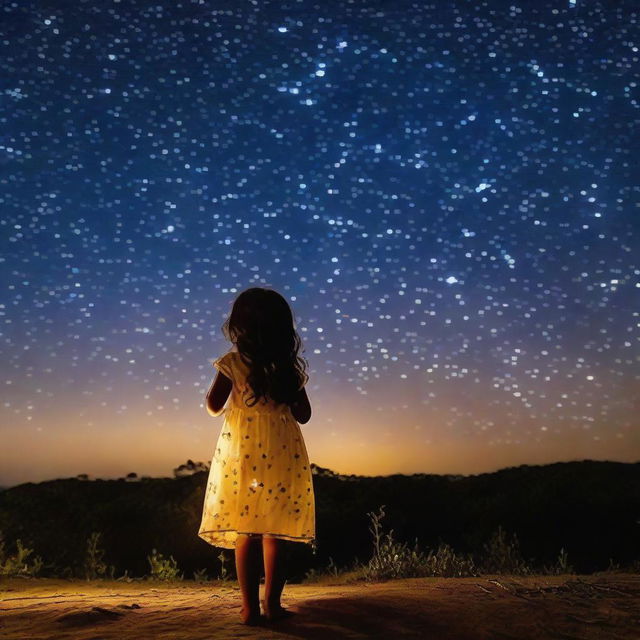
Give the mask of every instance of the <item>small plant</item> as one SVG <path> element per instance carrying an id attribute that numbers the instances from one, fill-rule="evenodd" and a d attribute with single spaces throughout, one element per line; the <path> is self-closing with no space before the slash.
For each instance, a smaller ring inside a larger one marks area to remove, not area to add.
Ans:
<path id="1" fill-rule="evenodd" d="M 154 548 L 152 551 L 152 555 L 147 557 L 151 567 L 150 578 L 164 581 L 179 580 L 183 580 L 183 575 L 179 573 L 175 559 L 170 555 L 168 560 Z"/>
<path id="2" fill-rule="evenodd" d="M 128 575 L 128 571 L 126 568 L 125 571 L 123 575 L 117 578 L 116 577 L 116 581 L 120 581 L 129 583 L 133 581 L 134 579 Z M 113 574 L 112 572 L 112 576 L 113 578 Z"/>
<path id="3" fill-rule="evenodd" d="M 561 547 L 560 553 L 557 560 L 557 565 L 558 569 L 561 574 L 573 573 L 573 566 L 569 564 L 568 559 L 568 553 Z"/>
<path id="4" fill-rule="evenodd" d="M 194 581 L 199 582 L 208 582 L 209 578 L 205 567 L 204 569 L 197 570 L 193 572 Z"/>
<path id="5" fill-rule="evenodd" d="M 374 539 L 374 550 L 373 555 L 368 564 L 363 567 L 362 577 L 367 580 L 382 580 L 392 578 L 403 578 L 433 576 L 440 576 L 445 577 L 478 575 L 472 559 L 457 555 L 448 545 L 441 545 L 435 553 L 430 550 L 427 556 L 419 550 L 417 538 L 412 549 L 405 543 L 400 543 L 393 540 L 393 530 L 383 535 L 381 521 L 384 516 L 384 504 L 379 509 L 379 514 L 369 513 L 373 524 L 370 529 Z"/>
<path id="6" fill-rule="evenodd" d="M 326 574 L 331 576 L 334 577 L 338 577 L 339 573 L 339 570 L 337 566 L 331 557 L 329 557 L 329 561 L 328 565 L 326 569 Z"/>
<path id="7" fill-rule="evenodd" d="M 426 575 L 437 577 L 461 577 L 478 576 L 479 574 L 472 557 L 458 554 L 446 543 L 441 543 L 435 552 L 430 549 L 427 556 L 424 560 L 424 564 L 426 571 Z"/>
<path id="8" fill-rule="evenodd" d="M 393 529 L 385 536 L 382 531 L 382 526 L 381 522 L 385 515 L 384 509 L 385 505 L 381 505 L 378 513 L 370 512 L 366 514 L 370 517 L 372 526 L 368 528 L 373 537 L 373 555 L 369 562 L 365 567 L 364 575 L 365 579 L 372 580 L 382 580 L 393 577 L 396 577 L 400 563 L 398 561 L 403 550 L 392 540 Z"/>
<path id="9" fill-rule="evenodd" d="M 568 555 L 564 548 L 561 548 L 560 553 L 556 561 L 556 564 L 549 567 L 544 566 L 543 573 L 550 575 L 557 575 L 570 574 L 574 573 L 574 569 L 568 562 Z"/>
<path id="10" fill-rule="evenodd" d="M 519 545 L 516 534 L 510 542 L 501 527 L 499 526 L 497 531 L 493 534 L 489 542 L 484 544 L 484 555 L 482 559 L 481 566 L 482 573 L 497 574 L 530 575 L 531 569 L 522 558 L 520 554 Z"/>
<path id="11" fill-rule="evenodd" d="M 305 583 L 314 582 L 319 578 L 320 574 L 318 570 L 314 568 L 311 568 L 305 572 L 305 575 L 303 581 Z"/>
<path id="12" fill-rule="evenodd" d="M 224 581 L 229 579 L 228 572 L 226 568 L 225 563 L 227 559 L 223 549 L 217 557 L 221 561 L 220 579 Z"/>
<path id="13" fill-rule="evenodd" d="M 84 562 L 84 572 L 86 580 L 93 580 L 106 577 L 107 572 L 109 568 L 107 564 L 103 561 L 104 550 L 99 547 L 101 533 L 97 532 L 92 532 L 87 541 L 87 545 Z M 113 567 L 111 567 L 111 576 L 113 576 Z"/>
<path id="14" fill-rule="evenodd" d="M 329 562 L 326 568 L 318 570 L 319 569 L 312 568 L 305 573 L 304 582 L 315 582 L 326 577 L 336 578 L 341 574 L 339 569 L 330 556 L 329 558 Z"/>
<path id="15" fill-rule="evenodd" d="M 608 572 L 613 572 L 620 571 L 620 564 L 613 561 L 613 558 L 609 558 L 609 564 L 606 570 Z"/>
<path id="16" fill-rule="evenodd" d="M 33 553 L 33 549 L 26 548 L 22 544 L 21 539 L 17 539 L 16 544 L 17 550 L 15 554 L 11 555 L 6 554 L 3 536 L 0 532 L 0 575 L 8 577 L 13 576 L 23 576 L 34 577 L 39 573 L 43 565 L 43 562 L 39 555 L 34 558 L 31 564 L 27 561 L 28 557 Z"/>

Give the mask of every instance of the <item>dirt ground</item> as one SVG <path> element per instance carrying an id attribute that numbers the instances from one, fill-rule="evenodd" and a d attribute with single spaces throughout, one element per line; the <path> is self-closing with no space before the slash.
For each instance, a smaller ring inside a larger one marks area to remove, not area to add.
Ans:
<path id="1" fill-rule="evenodd" d="M 388 640 L 407 638 L 442 640 L 564 639 L 640 640 L 640 575 L 608 573 L 580 576 L 573 575 L 528 577 L 490 576 L 471 578 L 417 578 L 375 583 L 358 583 L 286 584 L 282 601 L 295 615 L 290 619 L 262 627 L 248 627 L 240 623 L 240 595 L 236 582 L 178 583 L 58 580 L 50 579 L 5 579 L 0 582 L 0 637 L 4 640 L 176 640 L 255 639 L 266 640 L 378 638 Z"/>

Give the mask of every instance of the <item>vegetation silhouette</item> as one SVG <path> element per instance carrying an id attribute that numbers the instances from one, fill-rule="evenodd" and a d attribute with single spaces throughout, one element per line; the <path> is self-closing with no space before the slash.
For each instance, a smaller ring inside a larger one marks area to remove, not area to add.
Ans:
<path id="1" fill-rule="evenodd" d="M 317 518 L 317 553 L 305 546 L 289 542 L 287 549 L 292 582 L 330 579 L 349 574 L 354 579 L 380 580 L 416 576 L 456 576 L 511 573 L 515 575 L 581 573 L 621 569 L 638 572 L 640 556 L 637 544 L 640 508 L 640 463 L 603 462 L 586 460 L 535 466 L 525 465 L 477 475 L 436 475 L 346 476 L 312 464 Z M 207 475 L 206 464 L 189 462 L 172 478 L 128 477 L 110 480 L 72 478 L 22 484 L 0 491 L 0 575 L 133 580 L 149 576 L 160 580 L 193 579 L 200 581 L 236 579 L 232 551 L 217 550 L 196 537 Z M 393 526 L 384 532 L 383 521 Z"/>

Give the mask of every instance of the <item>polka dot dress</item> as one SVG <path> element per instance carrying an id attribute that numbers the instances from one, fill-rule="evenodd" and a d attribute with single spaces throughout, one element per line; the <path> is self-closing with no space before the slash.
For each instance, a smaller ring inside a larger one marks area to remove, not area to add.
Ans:
<path id="1" fill-rule="evenodd" d="M 239 352 L 231 351 L 214 362 L 214 366 L 234 383 L 224 414 L 225 418 L 211 462 L 204 502 L 202 519 L 198 535 L 213 546 L 234 549 L 238 533 L 257 533 L 279 538 L 311 544 L 315 549 L 315 503 L 310 465 L 300 426 L 293 416 L 288 405 L 266 401 L 263 397 L 254 407 L 246 407 L 241 393 L 249 388 L 246 382 L 248 367 L 241 361 Z M 252 397 L 249 390 L 244 397 Z"/>

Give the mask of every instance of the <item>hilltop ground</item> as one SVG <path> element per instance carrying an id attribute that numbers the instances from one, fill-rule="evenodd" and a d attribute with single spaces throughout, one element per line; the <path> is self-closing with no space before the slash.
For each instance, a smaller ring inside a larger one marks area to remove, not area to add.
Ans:
<path id="1" fill-rule="evenodd" d="M 173 583 L 31 579 L 0 580 L 0 638 L 12 640 L 128 640 L 206 640 L 240 638 L 261 640 L 395 638 L 447 640 L 604 639 L 610 640 L 640 638 L 640 575 L 611 573 L 604 574 L 526 577 L 488 576 L 469 578 L 415 578 L 376 583 L 340 583 L 286 584 L 282 604 L 296 614 L 292 619 L 265 627 L 247 627 L 239 622 L 240 603 L 238 585 L 232 582 L 177 582 Z"/>

